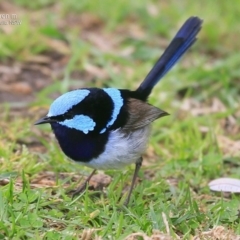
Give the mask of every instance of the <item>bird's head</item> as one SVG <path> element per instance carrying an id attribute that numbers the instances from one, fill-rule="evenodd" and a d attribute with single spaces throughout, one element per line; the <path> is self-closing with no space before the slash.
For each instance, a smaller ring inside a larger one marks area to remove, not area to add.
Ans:
<path id="1" fill-rule="evenodd" d="M 38 120 L 35 124 L 35 125 L 48 123 L 52 124 L 53 123 L 57 123 L 63 126 L 81 131 L 86 134 L 90 131 L 92 131 L 96 125 L 95 121 L 90 117 L 84 114 L 81 114 L 81 109 L 76 109 L 81 103 L 90 93 L 90 91 L 86 89 L 78 89 L 66 93 L 57 98 L 51 105 L 48 114 L 44 117 Z"/>
<path id="2" fill-rule="evenodd" d="M 88 134 L 90 132 L 100 133 L 100 134 L 105 132 L 107 128 L 111 127 L 113 125 L 117 118 L 123 105 L 123 98 L 122 98 L 119 90 L 111 88 L 103 89 L 92 88 L 90 89 L 79 89 L 68 92 L 62 95 L 55 100 L 51 105 L 49 111 L 46 116 L 38 120 L 35 125 L 48 123 L 52 124 L 53 129 L 56 124 L 65 127 L 83 132 L 84 134 Z"/>

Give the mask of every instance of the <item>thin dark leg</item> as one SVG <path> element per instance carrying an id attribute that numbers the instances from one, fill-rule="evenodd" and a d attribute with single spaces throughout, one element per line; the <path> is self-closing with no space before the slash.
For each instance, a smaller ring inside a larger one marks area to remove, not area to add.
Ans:
<path id="1" fill-rule="evenodd" d="M 137 176 L 142 164 L 143 159 L 142 158 L 141 156 L 138 161 L 137 163 L 136 161 L 135 169 L 132 181 L 129 192 L 127 198 L 124 203 L 125 206 L 127 206 L 129 202 L 133 188 L 134 187 Z"/>
<path id="2" fill-rule="evenodd" d="M 92 172 L 81 186 L 74 191 L 72 197 L 73 198 L 80 194 L 80 193 L 86 189 L 87 185 L 94 174 L 95 174 L 96 170 L 95 168 Z"/>

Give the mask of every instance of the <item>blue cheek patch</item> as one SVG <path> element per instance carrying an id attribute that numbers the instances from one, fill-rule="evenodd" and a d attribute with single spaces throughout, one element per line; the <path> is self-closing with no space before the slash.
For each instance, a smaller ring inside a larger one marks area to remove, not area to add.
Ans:
<path id="1" fill-rule="evenodd" d="M 82 89 L 78 89 L 66 93 L 57 98 L 51 105 L 49 111 L 47 115 L 49 117 L 56 116 L 64 114 L 75 105 L 79 103 L 88 96 L 90 92 L 89 90 Z"/>
<path id="2" fill-rule="evenodd" d="M 96 123 L 89 117 L 85 115 L 76 115 L 71 119 L 67 119 L 58 123 L 69 128 L 73 128 L 77 130 L 79 130 L 86 134 L 90 131 L 93 131 L 96 125 Z"/>
<path id="3" fill-rule="evenodd" d="M 123 105 L 123 99 L 119 90 L 114 88 L 103 88 L 103 89 L 109 96 L 112 99 L 114 107 L 113 106 L 113 110 L 110 121 L 107 123 L 106 128 L 102 129 L 100 132 L 101 134 L 105 132 L 107 127 L 111 126 L 116 120 L 119 113 Z"/>

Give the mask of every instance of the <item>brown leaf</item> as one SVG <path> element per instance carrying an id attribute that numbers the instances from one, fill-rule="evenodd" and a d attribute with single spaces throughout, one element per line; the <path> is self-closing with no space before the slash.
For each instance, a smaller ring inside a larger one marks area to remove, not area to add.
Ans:
<path id="1" fill-rule="evenodd" d="M 111 182 L 112 178 L 109 176 L 102 173 L 100 173 L 93 175 L 93 176 L 90 181 L 89 185 L 93 187 L 95 190 L 99 190 L 103 189 L 103 188 L 108 186 Z"/>
<path id="2" fill-rule="evenodd" d="M 150 15 L 156 17 L 160 15 L 160 11 L 159 13 L 160 8 L 157 8 L 156 5 L 150 3 L 148 4 L 147 5 L 147 10 Z"/>
<path id="3" fill-rule="evenodd" d="M 51 59 L 49 56 L 43 55 L 31 55 L 27 56 L 25 60 L 29 62 L 43 64 L 50 64 L 52 60 Z"/>
<path id="4" fill-rule="evenodd" d="M 66 55 L 70 54 L 71 51 L 70 50 L 69 46 L 63 41 L 55 39 L 45 38 L 45 43 L 51 48 L 55 51 L 61 54 Z"/>
<path id="5" fill-rule="evenodd" d="M 211 239 L 212 240 L 226 240 L 224 239 L 233 240 L 240 240 L 240 236 L 235 234 L 234 233 L 233 231 L 225 228 L 226 227 L 221 226 L 217 226 L 212 229 L 211 230 L 199 233 L 198 235 L 193 238 L 193 240 Z"/>
<path id="6" fill-rule="evenodd" d="M 225 156 L 240 156 L 240 140 L 236 141 L 232 140 L 229 138 L 225 136 L 217 136 L 217 141 L 220 148 Z"/>
<path id="7" fill-rule="evenodd" d="M 107 35 L 108 34 L 103 34 L 99 35 L 99 33 L 89 32 L 85 34 L 84 37 L 85 38 L 94 45 L 100 50 L 103 52 L 109 53 L 113 53 L 116 49 L 117 41 L 117 39 Z"/>
<path id="8" fill-rule="evenodd" d="M 101 78 L 104 79 L 108 77 L 108 75 L 105 69 L 99 67 L 91 64 L 89 63 L 88 62 L 85 66 L 86 71 L 93 75 L 93 76 L 97 78 Z"/>
<path id="9" fill-rule="evenodd" d="M 29 83 L 25 82 L 19 82 L 11 84 L 11 92 L 18 94 L 28 94 L 32 93 L 33 90 Z"/>
<path id="10" fill-rule="evenodd" d="M 186 111 L 190 112 L 193 116 L 206 115 L 208 115 L 214 113 L 222 112 L 226 111 L 226 108 L 224 104 L 217 98 L 213 98 L 209 106 L 206 106 L 195 100 L 195 99 L 188 98 L 184 100 L 180 108 L 185 111 Z"/>
<path id="11" fill-rule="evenodd" d="M 0 65 L 0 73 L 3 74 L 12 74 L 10 75 L 15 74 L 19 74 L 21 71 L 21 69 L 19 65 L 16 64 L 12 66 L 2 65 Z"/>
<path id="12" fill-rule="evenodd" d="M 171 240 L 175 239 L 173 238 L 169 235 L 157 230 L 153 230 L 153 232 L 151 236 L 149 236 L 146 234 L 142 232 L 139 232 L 133 233 L 129 235 L 124 239 L 126 240 L 136 240 L 140 238 L 144 240 Z"/>
<path id="13" fill-rule="evenodd" d="M 35 72 L 39 71 L 43 74 L 47 76 L 50 76 L 51 78 L 52 73 L 51 68 L 50 70 L 49 66 L 47 66 L 39 64 L 33 64 L 25 63 L 27 64 L 23 64 L 22 69 L 26 70 L 37 71 Z"/>
<path id="14" fill-rule="evenodd" d="M 63 28 L 69 28 L 70 25 L 72 29 L 73 28 L 76 28 L 84 31 L 84 32 L 88 30 L 88 31 L 99 30 L 103 24 L 103 22 L 99 17 L 94 14 L 83 12 L 80 14 L 74 14 L 72 11 L 71 14 L 69 14 L 65 17 L 59 20 L 58 25 L 58 27 Z"/>

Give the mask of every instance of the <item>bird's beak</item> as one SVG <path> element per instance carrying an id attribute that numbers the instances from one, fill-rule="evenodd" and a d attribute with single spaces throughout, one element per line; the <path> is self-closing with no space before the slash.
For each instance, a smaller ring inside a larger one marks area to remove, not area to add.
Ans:
<path id="1" fill-rule="evenodd" d="M 36 125 L 50 123 L 57 122 L 55 120 L 50 118 L 51 117 L 46 116 L 42 118 L 35 122 L 34 125 Z"/>

